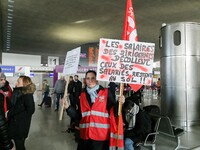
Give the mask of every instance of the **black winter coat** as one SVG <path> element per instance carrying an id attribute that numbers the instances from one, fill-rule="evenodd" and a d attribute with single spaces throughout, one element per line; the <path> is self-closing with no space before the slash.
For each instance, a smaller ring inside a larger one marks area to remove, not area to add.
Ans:
<path id="1" fill-rule="evenodd" d="M 4 97 L 1 93 L 0 95 L 0 150 L 10 150 L 13 146 L 13 145 L 10 138 L 9 139 L 8 131 L 8 127 L 7 122 L 5 118 L 4 107 Z"/>
<path id="2" fill-rule="evenodd" d="M 27 138 L 29 131 L 31 122 L 32 114 L 33 114 L 35 110 L 35 106 L 34 101 L 33 94 L 35 90 L 35 85 L 33 84 L 30 85 L 26 87 L 24 87 L 14 88 L 13 93 L 11 100 L 11 104 L 12 106 L 8 113 L 9 124 L 9 134 L 12 139 L 14 139 Z"/>

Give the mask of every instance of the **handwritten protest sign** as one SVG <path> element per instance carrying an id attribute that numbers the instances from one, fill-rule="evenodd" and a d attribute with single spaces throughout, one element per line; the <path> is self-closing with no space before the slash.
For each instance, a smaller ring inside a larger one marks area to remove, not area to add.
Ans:
<path id="1" fill-rule="evenodd" d="M 154 57 L 155 45 L 154 43 L 138 42 L 133 42 L 122 40 L 118 40 L 101 38 L 100 40 L 99 51 L 98 61 L 97 72 L 97 80 L 112 82 L 127 83 L 149 85 L 151 84 L 152 77 L 153 61 Z"/>
<path id="2" fill-rule="evenodd" d="M 65 75 L 76 74 L 78 69 L 78 67 L 80 56 L 80 47 L 76 48 L 70 51 L 68 51 L 65 59 L 65 62 L 63 70 L 63 75 Z"/>

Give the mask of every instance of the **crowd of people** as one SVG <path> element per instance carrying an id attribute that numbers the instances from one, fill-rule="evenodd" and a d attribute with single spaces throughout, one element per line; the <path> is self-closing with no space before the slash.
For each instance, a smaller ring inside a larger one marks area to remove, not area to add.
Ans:
<path id="1" fill-rule="evenodd" d="M 65 131 L 69 132 L 76 132 L 76 142 L 78 142 L 77 150 L 105 150 L 114 149 L 117 140 L 118 145 L 117 146 L 119 150 L 134 150 L 135 146 L 135 143 L 142 141 L 150 131 L 151 121 L 145 113 L 140 109 L 139 104 L 141 100 L 141 94 L 137 92 L 133 93 L 130 97 L 120 96 L 116 97 L 115 91 L 116 87 L 116 83 L 110 83 L 108 88 L 105 88 L 98 84 L 95 71 L 89 70 L 85 75 L 85 87 L 83 88 L 82 83 L 79 79 L 78 75 L 68 77 L 70 82 L 66 83 L 63 77 L 56 81 L 54 88 L 54 92 L 57 99 L 55 112 L 59 110 L 60 100 L 70 118 L 71 118 L 69 128 Z M 17 80 L 15 88 L 11 89 L 5 76 L 1 71 L 0 76 L 0 108 L 0 150 L 12 150 L 15 144 L 15 150 L 25 150 L 25 141 L 28 136 L 32 117 L 35 110 L 33 95 L 36 89 L 35 85 L 28 76 L 20 76 Z M 46 79 L 43 82 L 42 90 L 44 94 L 42 102 L 38 106 L 42 107 L 49 95 L 49 85 Z M 122 115 L 118 116 L 118 109 L 121 104 L 123 105 L 122 110 Z M 64 95 L 66 84 L 67 84 L 67 95 L 65 98 Z M 120 122 L 120 127 L 116 126 Z"/>

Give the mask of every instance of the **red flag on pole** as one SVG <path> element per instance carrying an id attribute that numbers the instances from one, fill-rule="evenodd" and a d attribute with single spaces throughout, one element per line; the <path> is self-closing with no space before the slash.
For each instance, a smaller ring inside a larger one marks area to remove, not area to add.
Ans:
<path id="1" fill-rule="evenodd" d="M 127 0 L 126 10 L 124 22 L 124 27 L 122 39 L 125 40 L 131 41 L 135 42 L 133 41 L 138 41 L 138 39 L 136 27 L 136 22 L 135 18 L 132 4 L 132 0 Z M 129 85 L 135 92 L 139 90 L 142 86 L 143 85 L 135 84 L 129 84 Z"/>

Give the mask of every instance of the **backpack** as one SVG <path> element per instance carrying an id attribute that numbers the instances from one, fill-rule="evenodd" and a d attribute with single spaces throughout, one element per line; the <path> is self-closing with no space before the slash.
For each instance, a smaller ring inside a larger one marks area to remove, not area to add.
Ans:
<path id="1" fill-rule="evenodd" d="M 156 105 L 150 105 L 142 108 L 144 109 L 142 110 L 145 110 L 147 113 L 160 115 L 160 108 Z"/>
<path id="2" fill-rule="evenodd" d="M 150 133 L 152 129 L 151 130 L 152 126 L 152 122 L 150 116 L 147 112 L 143 110 L 143 111 L 140 112 L 144 122 L 144 130 L 146 134 Z"/>

